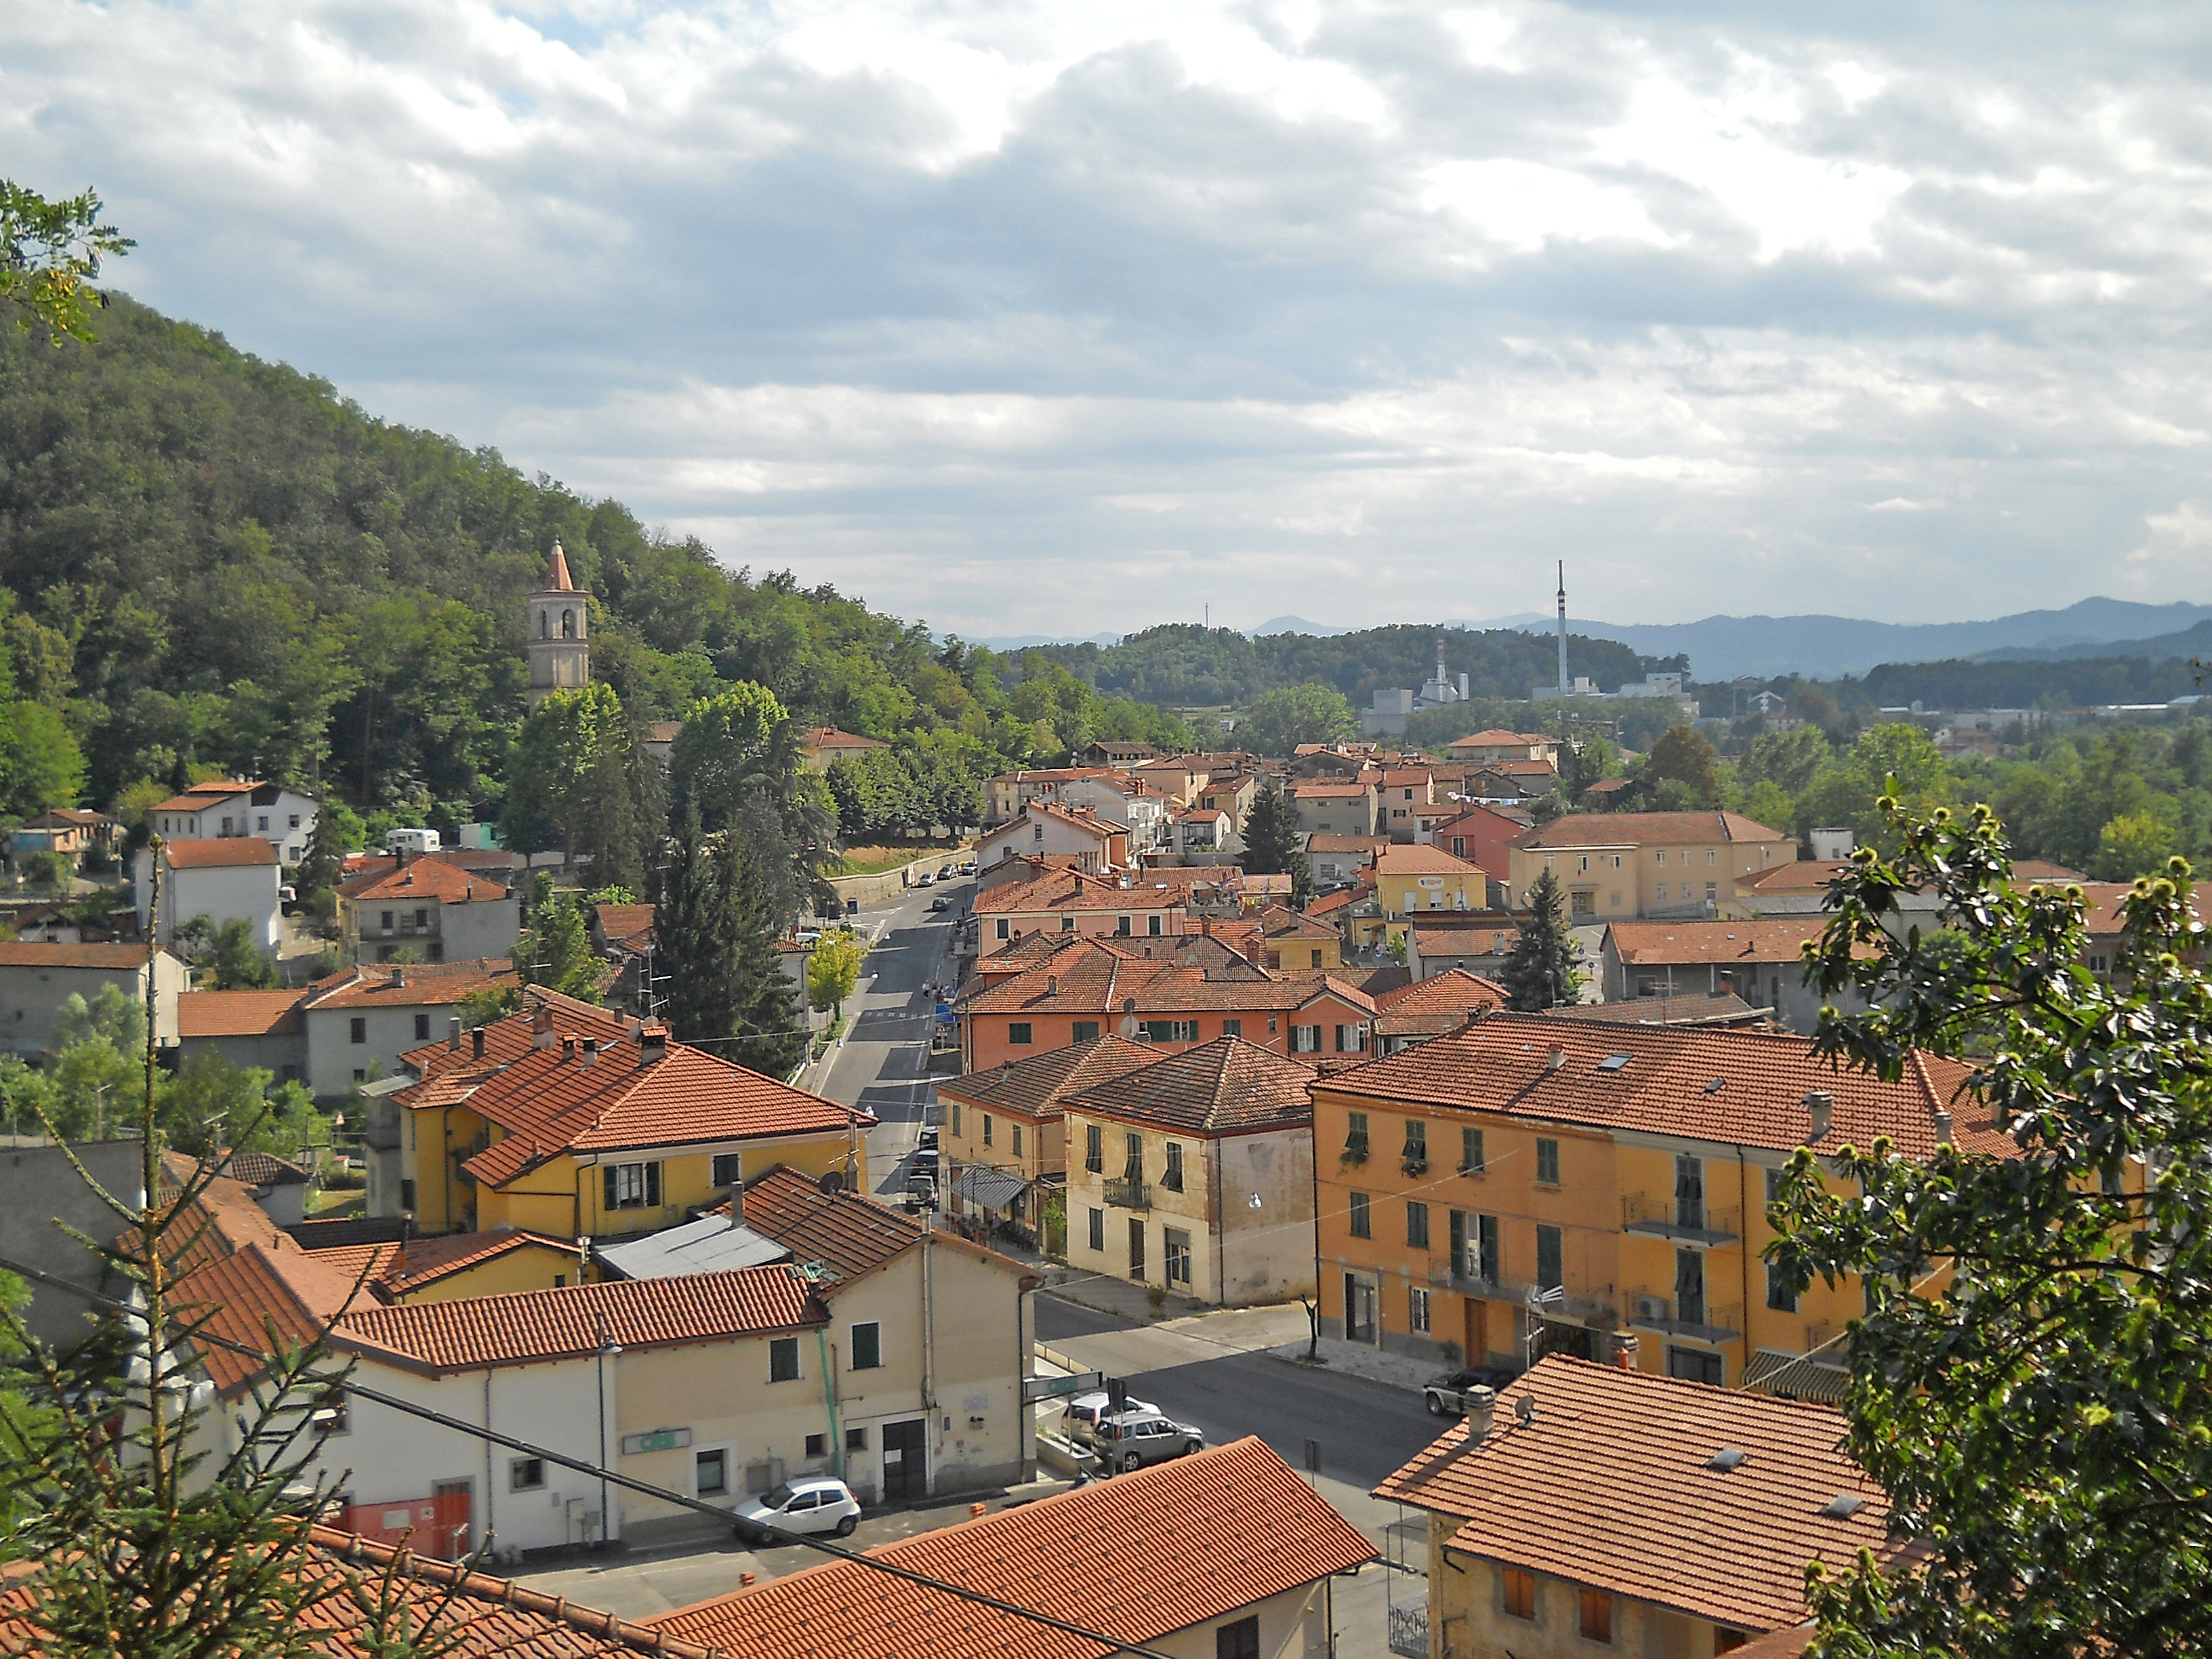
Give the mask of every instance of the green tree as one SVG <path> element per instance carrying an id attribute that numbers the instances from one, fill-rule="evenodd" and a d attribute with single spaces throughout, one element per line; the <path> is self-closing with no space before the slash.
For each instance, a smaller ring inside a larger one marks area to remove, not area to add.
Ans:
<path id="1" fill-rule="evenodd" d="M 315 823 L 296 872 L 297 888 L 302 896 L 336 889 L 343 878 L 343 867 L 348 851 L 337 802 L 326 799 L 319 805 Z"/>
<path id="2" fill-rule="evenodd" d="M 1772 785 L 1786 796 L 1795 797 L 1808 788 L 1823 764 L 1832 757 L 1832 749 L 1821 727 L 1807 722 L 1780 731 L 1763 732 L 1751 740 L 1736 766 L 1737 777 L 1747 787 L 1764 782 Z M 1761 819 L 1772 826 L 1777 820 Z"/>
<path id="3" fill-rule="evenodd" d="M 550 872 L 538 872 L 529 921 L 519 936 L 515 954 L 519 978 L 522 984 L 538 986 L 583 1001 L 598 1003 L 615 975 L 615 969 L 593 952 L 583 908 L 573 894 L 554 894 Z"/>
<path id="4" fill-rule="evenodd" d="M 810 1005 L 818 1012 L 830 1012 L 841 1018 L 844 1001 L 854 992 L 866 954 L 866 945 L 858 934 L 848 927 L 824 931 L 808 957 L 806 976 Z"/>
<path id="5" fill-rule="evenodd" d="M 737 998 L 735 1037 L 725 1056 L 771 1077 L 788 1075 L 804 1054 L 807 1040 L 792 985 L 783 972 L 776 944 L 782 929 L 771 902 L 764 872 L 736 830 L 723 832 L 715 862 L 716 884 L 732 945 Z"/>
<path id="6" fill-rule="evenodd" d="M 1884 832 L 1887 820 L 1876 804 L 1895 779 L 1898 797 L 1916 810 L 1928 811 L 1949 803 L 1954 788 L 1948 765 L 1929 737 L 1914 726 L 1900 723 L 1874 726 L 1861 733 L 1850 749 L 1822 767 L 1799 801 L 1800 829 L 1828 826 L 1852 828 L 1861 842 L 1869 842 Z"/>
<path id="7" fill-rule="evenodd" d="M 63 1003 L 52 1032 L 55 1050 L 63 1053 L 82 1042 L 102 1040 L 133 1062 L 143 1057 L 146 1041 L 146 1018 L 144 1006 L 112 982 L 103 984 L 89 1003 L 81 993 L 71 993 Z"/>
<path id="8" fill-rule="evenodd" d="M 1867 847 L 1856 855 L 1811 966 L 1822 994 L 1869 1012 L 1825 1012 L 1817 1045 L 1842 1065 L 1896 1079 L 1923 1050 L 1969 1060 L 1972 1090 L 1936 1103 L 1956 1127 L 1927 1158 L 1905 1155 L 1881 1139 L 1819 1159 L 1800 1150 L 1785 1173 L 1769 1257 L 1787 1283 L 1861 1275 L 1869 1311 L 1851 1328 L 1848 1445 L 1893 1503 L 1893 1527 L 1917 1552 L 1910 1565 L 1886 1575 L 1869 1559 L 1809 1576 L 1819 1654 L 1948 1654 L 1995 1659 L 2188 1654 L 2212 1647 L 2212 1021 L 2185 861 L 2136 882 L 2124 907 L 2125 933 L 2108 978 L 2085 968 L 2084 904 L 2073 886 L 2014 886 L 2008 843 L 1990 811 L 1911 812 L 1884 793 L 1884 857 Z M 1939 902 L 1942 929 L 1905 928 L 1901 901 L 1926 893 Z"/>
<path id="9" fill-rule="evenodd" d="M 1279 687 L 1257 697 L 1236 729 L 1239 744 L 1256 754 L 1286 757 L 1301 744 L 1338 742 L 1356 737 L 1360 730 L 1358 716 L 1344 694 L 1326 685 L 1310 684 Z"/>
<path id="10" fill-rule="evenodd" d="M 1719 804 L 1722 785 L 1719 761 L 1711 744 L 1692 726 L 1677 724 L 1659 738 L 1650 750 L 1643 776 L 1658 792 L 1666 782 L 1680 784 L 1682 801 L 1692 809 L 1712 807 Z M 1663 801 L 1671 798 L 1662 792 L 1658 797 Z"/>
<path id="11" fill-rule="evenodd" d="M 725 906 L 721 903 L 711 849 L 696 805 L 688 805 L 671 842 L 663 868 L 654 921 L 656 951 L 670 987 L 665 1013 L 675 1037 L 689 1042 L 726 1038 L 737 1028 L 738 995 L 734 951 Z"/>
<path id="12" fill-rule="evenodd" d="M 271 988 L 277 983 L 275 963 L 263 952 L 254 937 L 252 926 L 245 918 L 233 917 L 226 920 L 215 928 L 207 957 L 216 990 Z"/>
<path id="13" fill-rule="evenodd" d="M 84 792 L 87 770 L 81 750 L 63 715 L 50 707 L 25 698 L 0 706 L 0 809 L 20 817 L 29 817 L 47 807 L 75 805 Z"/>
<path id="14" fill-rule="evenodd" d="M 536 851 L 559 847 L 568 860 L 586 857 L 599 884 L 639 884 L 644 836 L 638 796 L 641 759 L 629 720 L 611 687 L 595 683 L 547 696 L 524 721 L 508 766 L 509 786 L 503 818 L 506 843 L 514 849 Z"/>
<path id="15" fill-rule="evenodd" d="M 1498 975 L 1510 1007 L 1522 1012 L 1534 1012 L 1577 1000 L 1581 975 L 1578 949 L 1565 916 L 1564 896 L 1551 870 L 1541 871 L 1528 892 L 1528 913 L 1519 924 L 1515 943 Z"/>
<path id="16" fill-rule="evenodd" d="M 764 789 L 779 798 L 799 769 L 798 733 L 792 728 L 787 711 L 771 690 L 761 684 L 738 684 L 695 705 L 685 714 L 684 727 L 672 747 L 670 767 L 672 809 L 679 813 L 696 805 L 704 829 L 715 831 L 732 822 L 742 800 L 756 789 Z"/>
<path id="17" fill-rule="evenodd" d="M 0 179 L 0 301 L 16 308 L 19 331 L 44 327 L 57 347 L 66 337 L 88 343 L 97 338 L 90 325 L 90 310 L 106 302 L 89 284 L 99 274 L 102 258 L 124 255 L 135 243 L 100 220 L 101 202 L 90 189 L 74 198 L 51 200 L 10 180 Z"/>
<path id="18" fill-rule="evenodd" d="M 1297 826 L 1294 808 L 1274 778 L 1268 779 L 1255 796 L 1243 830 L 1245 847 L 1238 863 L 1247 874 L 1290 874 L 1292 878 L 1294 903 L 1302 905 L 1310 898 L 1311 872 L 1304 851 L 1304 838 Z"/>
<path id="19" fill-rule="evenodd" d="M 2125 881 L 2160 870 L 2178 852 L 2175 826 L 2152 812 L 2142 811 L 2118 815 L 2105 824 L 2100 833 L 2096 855 L 2090 864 L 2090 873 L 2101 880 Z"/>

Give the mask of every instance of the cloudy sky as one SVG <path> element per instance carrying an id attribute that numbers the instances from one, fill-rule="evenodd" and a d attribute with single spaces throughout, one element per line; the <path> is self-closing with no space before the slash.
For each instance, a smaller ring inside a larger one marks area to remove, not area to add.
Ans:
<path id="1" fill-rule="evenodd" d="M 730 564 L 793 571 L 969 635 L 1090 633 L 1184 619 L 1249 626 L 1285 611 L 1340 625 L 1547 610 L 1553 559 L 1566 559 L 1576 613 L 1625 623 L 1821 610 L 1901 621 L 1977 617 L 2088 596 L 2212 601 L 2212 8 L 1874 3 L 1818 9 L 1825 32 L 1776 27 L 1813 7 L 958 2 L 489 4 L 472 0 L 15 0 L 0 8 L 0 172 L 52 192 L 96 185 L 140 248 L 115 270 L 118 285 L 246 349 L 325 375 L 374 412 L 444 430 L 710 542 Z"/>

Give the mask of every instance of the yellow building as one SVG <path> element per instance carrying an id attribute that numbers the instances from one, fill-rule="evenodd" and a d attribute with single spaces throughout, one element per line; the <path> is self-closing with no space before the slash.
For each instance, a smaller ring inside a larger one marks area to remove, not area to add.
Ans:
<path id="1" fill-rule="evenodd" d="M 575 1243 L 532 1232 L 508 1230 L 410 1238 L 400 1243 L 332 1247 L 307 1251 L 311 1258 L 362 1284 L 367 1297 L 385 1304 L 419 1304 L 552 1288 L 592 1281 L 595 1276 Z"/>
<path id="2" fill-rule="evenodd" d="M 868 1113 L 825 1100 L 714 1057 L 592 1005 L 534 991 L 532 1007 L 447 1043 L 414 1051 L 405 1060 L 418 1081 L 392 1097 L 399 1115 L 401 1203 L 422 1233 L 516 1228 L 561 1239 L 614 1237 L 655 1230 L 726 1198 L 746 1165 L 757 1171 L 779 1163 L 817 1177 L 835 1173 L 851 1188 L 866 1190 Z"/>
<path id="3" fill-rule="evenodd" d="M 1372 872 L 1382 925 L 1378 937 L 1391 940 L 1401 936 L 1411 921 L 1432 914 L 1482 912 L 1487 909 L 1487 877 L 1479 866 L 1431 845 L 1394 845 L 1379 854 Z"/>
<path id="4" fill-rule="evenodd" d="M 1740 1030 L 1608 1025 L 1496 1012 L 1315 1086 L 1321 1303 L 1326 1329 L 1396 1352 L 1504 1365 L 1522 1363 L 1532 1328 L 1531 1292 L 1551 1292 L 1542 1319 L 1542 1348 L 1604 1359 L 1614 1332 L 1638 1334 L 1640 1368 L 1703 1382 L 1759 1385 L 1786 1370 L 1797 1393 L 1838 1390 L 1844 1323 L 1863 1310 L 1859 1285 L 1815 1283 L 1798 1296 L 1769 1275 L 1760 1253 L 1773 1236 L 1765 1214 L 1781 1170 L 1801 1145 L 1824 1154 L 1885 1134 L 1906 1155 L 1928 1156 L 1942 1139 L 2003 1157 L 2019 1151 L 1964 1087 L 1968 1066 L 1917 1054 L 1898 1083 L 1830 1068 L 1800 1036 Z"/>
<path id="5" fill-rule="evenodd" d="M 1571 921 L 1706 916 L 1736 909 L 1738 880 L 1796 860 L 1796 836 L 1728 811 L 1677 812 L 1571 814 L 1526 831 L 1508 847 L 1510 903 L 1521 906 L 1540 872 L 1549 868 L 1565 892 Z"/>
<path id="6" fill-rule="evenodd" d="M 1065 1102 L 1085 1090 L 1159 1060 L 1158 1049 L 1109 1034 L 940 1082 L 936 1088 L 941 1111 L 940 1150 L 954 1180 L 963 1169 L 981 1168 L 1015 1177 L 1027 1184 L 1064 1178 L 1066 1168 L 1064 1128 Z"/>

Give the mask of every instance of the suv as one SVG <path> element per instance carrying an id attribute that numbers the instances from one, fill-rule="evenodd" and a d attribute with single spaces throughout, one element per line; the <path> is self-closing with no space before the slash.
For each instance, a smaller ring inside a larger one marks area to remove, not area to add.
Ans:
<path id="1" fill-rule="evenodd" d="M 1103 1390 L 1078 1395 L 1068 1401 L 1066 1410 L 1071 1437 L 1079 1443 L 1088 1441 L 1096 1443 L 1097 1425 L 1113 1411 L 1110 1396 Z M 1157 1406 L 1129 1397 L 1125 1402 L 1124 1413 L 1158 1414 Z"/>
<path id="2" fill-rule="evenodd" d="M 1155 1411 L 1132 1410 L 1099 1420 L 1093 1431 L 1093 1441 L 1102 1462 L 1113 1470 L 1126 1472 L 1205 1449 L 1204 1436 L 1198 1429 L 1172 1420 Z"/>
<path id="3" fill-rule="evenodd" d="M 1489 1367 L 1471 1367 L 1431 1379 L 1423 1386 L 1425 1405 L 1432 1416 L 1464 1414 L 1466 1393 L 1478 1387 L 1502 1392 L 1513 1380 L 1513 1372 Z"/>

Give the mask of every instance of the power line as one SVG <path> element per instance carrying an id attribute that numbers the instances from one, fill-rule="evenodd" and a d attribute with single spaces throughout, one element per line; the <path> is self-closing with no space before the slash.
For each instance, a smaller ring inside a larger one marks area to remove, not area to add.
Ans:
<path id="1" fill-rule="evenodd" d="M 520 1439 L 358 1383 L 349 1376 L 341 1386 L 344 1393 L 406 1415 L 588 1476 L 600 1482 L 672 1504 L 728 1525 L 734 1520 L 731 1512 L 699 1499 Z M 778 1542 L 800 1545 L 854 1565 L 958 1598 L 1103 1646 L 1109 1654 L 1137 1656 L 1137 1659 L 1174 1659 L 1158 1650 L 1122 1641 L 1109 1635 L 806 1534 L 749 1521 L 744 1524 Z M 144 1311 L 6 1256 L 0 1256 L 0 1268 L 57 1289 L 142 1323 Z M 270 1356 L 249 1346 L 202 1332 L 191 1338 L 196 1344 L 218 1347 L 265 1364 Z"/>

